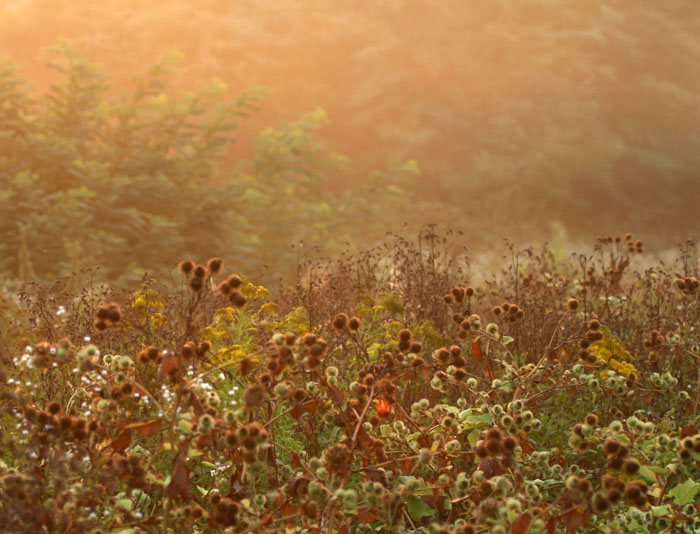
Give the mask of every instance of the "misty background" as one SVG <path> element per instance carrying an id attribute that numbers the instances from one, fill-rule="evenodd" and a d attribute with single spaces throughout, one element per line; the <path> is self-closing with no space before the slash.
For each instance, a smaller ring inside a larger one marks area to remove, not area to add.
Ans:
<path id="1" fill-rule="evenodd" d="M 300 253 L 297 243 L 330 255 L 375 244 L 389 232 L 415 233 L 427 223 L 463 232 L 459 239 L 474 255 L 500 245 L 503 236 L 525 244 L 548 240 L 560 245 L 595 242 L 595 235 L 630 232 L 644 241 L 647 253 L 660 252 L 700 233 L 700 4 L 694 1 L 618 0 L 587 2 L 569 0 L 297 1 L 263 1 L 5 0 L 0 9 L 0 181 L 0 271 L 7 280 L 47 279 L 98 264 L 105 279 L 126 284 L 188 256 L 200 261 L 216 254 L 254 278 L 294 277 Z"/>

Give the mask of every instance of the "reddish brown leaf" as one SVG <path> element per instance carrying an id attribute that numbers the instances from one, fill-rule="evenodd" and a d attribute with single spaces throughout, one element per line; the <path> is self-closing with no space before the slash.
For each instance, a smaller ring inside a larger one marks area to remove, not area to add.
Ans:
<path id="1" fill-rule="evenodd" d="M 107 447 L 112 448 L 112 450 L 119 453 L 123 453 L 126 448 L 127 448 L 131 441 L 131 435 L 129 430 L 124 430 L 121 434 L 110 443 Z"/>
<path id="2" fill-rule="evenodd" d="M 329 391 L 329 396 L 333 403 L 337 406 L 341 406 L 344 402 L 345 396 L 344 392 L 336 388 L 330 388 Z"/>
<path id="3" fill-rule="evenodd" d="M 694 424 L 690 424 L 682 428 L 680 436 L 680 439 L 685 439 L 683 438 L 691 436 L 695 435 L 696 431 Z"/>
<path id="4" fill-rule="evenodd" d="M 305 405 L 302 403 L 297 403 L 292 409 L 290 413 L 295 419 L 298 419 L 304 412 L 305 414 L 306 409 Z"/>
<path id="5" fill-rule="evenodd" d="M 489 479 L 502 473 L 502 468 L 501 464 L 498 459 L 494 458 L 485 458 L 480 461 L 479 465 L 479 469 L 483 472 L 486 478 Z"/>
<path id="6" fill-rule="evenodd" d="M 305 403 L 304 405 L 306 412 L 312 413 L 316 411 L 320 404 L 320 400 L 313 400 Z"/>
<path id="7" fill-rule="evenodd" d="M 377 512 L 374 510 L 364 509 L 360 509 L 357 513 L 357 518 L 361 523 L 365 524 L 370 523 L 376 520 L 377 516 Z"/>
<path id="8" fill-rule="evenodd" d="M 574 507 L 565 513 L 561 516 L 563 520 L 567 533 L 573 533 L 577 532 L 582 525 L 584 521 L 584 512 L 578 507 Z"/>
<path id="9" fill-rule="evenodd" d="M 488 358 L 483 372 L 486 377 L 490 380 L 494 380 L 495 378 L 495 372 L 494 374 L 492 359 Z"/>
<path id="10" fill-rule="evenodd" d="M 412 460 L 409 458 L 404 458 L 401 463 L 402 465 L 402 470 L 404 474 L 408 474 L 411 472 L 412 466 Z"/>
<path id="11" fill-rule="evenodd" d="M 190 391 L 190 395 L 189 404 L 194 410 L 195 416 L 198 418 L 205 413 L 205 412 L 196 394 L 192 391 Z"/>
<path id="12" fill-rule="evenodd" d="M 282 507 L 281 512 L 282 517 L 287 517 L 295 515 L 299 513 L 299 508 L 297 505 L 290 503 L 286 504 Z"/>
<path id="13" fill-rule="evenodd" d="M 291 464 L 292 468 L 296 469 L 300 464 L 300 458 L 296 453 L 292 453 L 291 460 Z"/>
<path id="14" fill-rule="evenodd" d="M 191 494 L 189 486 L 189 471 L 185 464 L 184 459 L 179 455 L 174 461 L 171 476 L 171 480 L 166 489 L 166 493 L 171 499 L 187 501 L 191 500 Z"/>
<path id="15" fill-rule="evenodd" d="M 480 342 L 480 338 L 476 338 L 472 344 L 471 348 L 471 352 L 477 361 L 481 361 L 484 355 Z"/>
<path id="16" fill-rule="evenodd" d="M 178 368 L 178 361 L 176 356 L 170 352 L 163 355 L 161 363 L 158 370 L 158 375 L 161 380 L 170 373 L 174 371 Z"/>
<path id="17" fill-rule="evenodd" d="M 156 434 L 160 431 L 162 424 L 161 420 L 157 418 L 128 418 L 119 422 L 117 425 L 118 431 L 133 430 L 139 434 L 146 437 Z"/>
<path id="18" fill-rule="evenodd" d="M 524 455 L 530 455 L 535 449 L 535 447 L 523 437 L 522 436 L 518 438 Z"/>
<path id="19" fill-rule="evenodd" d="M 526 534 L 530 529 L 531 524 L 533 519 L 531 515 L 527 513 L 523 513 L 514 520 L 511 527 L 511 534 Z"/>
<path id="20" fill-rule="evenodd" d="M 203 450 L 212 445 L 213 445 L 213 440 L 211 434 L 207 434 L 200 436 L 200 437 L 197 442 L 196 448 L 199 450 Z"/>

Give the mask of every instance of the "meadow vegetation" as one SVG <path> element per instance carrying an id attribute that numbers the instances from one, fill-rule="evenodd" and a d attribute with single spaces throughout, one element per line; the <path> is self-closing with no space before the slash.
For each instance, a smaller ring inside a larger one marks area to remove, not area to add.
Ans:
<path id="1" fill-rule="evenodd" d="M 97 284 L 72 290 L 68 279 L 26 285 L 18 300 L 7 298 L 2 312 L 0 386 L 0 522 L 5 532 L 146 533 L 164 532 L 415 533 L 697 532 L 700 507 L 700 366 L 698 253 L 692 241 L 682 246 L 673 264 L 635 269 L 644 244 L 629 235 L 600 237 L 592 253 L 560 257 L 550 250 L 506 249 L 506 267 L 475 286 L 465 277 L 466 258 L 429 227 L 415 239 L 392 238 L 381 247 L 308 268 L 303 280 L 277 297 L 218 258 L 182 261 L 173 269 L 174 285 L 147 277 L 138 290 L 121 291 Z"/>

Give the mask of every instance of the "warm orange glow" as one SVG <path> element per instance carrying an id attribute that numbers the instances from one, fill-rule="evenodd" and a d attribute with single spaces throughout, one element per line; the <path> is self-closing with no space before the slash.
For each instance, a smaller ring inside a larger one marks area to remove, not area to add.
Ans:
<path id="1" fill-rule="evenodd" d="M 388 414 L 390 411 L 391 407 L 390 402 L 384 399 L 377 399 L 376 404 L 376 409 L 379 414 L 384 415 Z"/>

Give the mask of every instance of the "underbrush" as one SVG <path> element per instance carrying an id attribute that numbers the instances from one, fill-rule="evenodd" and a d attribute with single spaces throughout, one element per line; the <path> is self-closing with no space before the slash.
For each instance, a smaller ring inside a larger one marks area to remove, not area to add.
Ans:
<path id="1" fill-rule="evenodd" d="M 697 254 L 691 242 L 682 247 L 675 264 L 633 271 L 644 245 L 630 236 L 600 238 L 593 253 L 560 258 L 550 251 L 508 249 L 507 267 L 474 288 L 468 281 L 468 261 L 429 230 L 415 242 L 397 238 L 380 249 L 311 268 L 297 286 L 274 298 L 253 280 L 228 271 L 220 259 L 179 263 L 180 284 L 173 288 L 147 278 L 137 293 L 87 285 L 81 290 L 64 279 L 50 286 L 30 285 L 18 297 L 3 299 L 0 380 L 0 522 L 4 532 L 145 533 L 266 532 L 305 533 L 431 532 L 435 534 L 573 532 L 697 532 L 700 527 L 699 339 L 700 309 Z"/>

